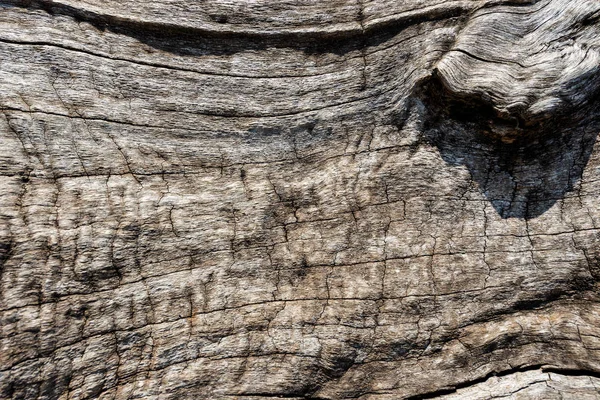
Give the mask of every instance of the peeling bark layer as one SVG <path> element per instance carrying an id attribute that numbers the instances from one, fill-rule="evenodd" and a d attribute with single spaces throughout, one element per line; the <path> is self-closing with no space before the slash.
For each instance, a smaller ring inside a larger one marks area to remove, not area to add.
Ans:
<path id="1" fill-rule="evenodd" d="M 491 1 L 362 0 L 253 2 L 225 0 L 190 1 L 0 0 L 0 398 L 83 399 L 185 398 L 210 399 L 314 398 L 319 399 L 600 398 L 600 297 L 600 151 L 597 146 L 600 45 L 600 2 L 575 0 Z"/>

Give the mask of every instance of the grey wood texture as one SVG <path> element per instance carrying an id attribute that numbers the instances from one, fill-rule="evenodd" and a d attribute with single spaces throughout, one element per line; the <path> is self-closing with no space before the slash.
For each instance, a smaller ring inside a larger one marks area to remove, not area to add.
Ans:
<path id="1" fill-rule="evenodd" d="M 593 0 L 460 0 L 456 1 L 392 0 L 234 0 L 86 1 L 1 0 L 0 11 L 0 398 L 7 399 L 411 399 L 600 399 L 600 151 L 596 139 L 599 128 L 600 2 Z"/>

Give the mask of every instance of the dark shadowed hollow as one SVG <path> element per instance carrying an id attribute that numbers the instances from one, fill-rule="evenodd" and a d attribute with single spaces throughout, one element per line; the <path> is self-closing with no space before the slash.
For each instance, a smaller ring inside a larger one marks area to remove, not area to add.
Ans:
<path id="1" fill-rule="evenodd" d="M 492 107 L 480 98 L 461 98 L 450 94 L 436 78 L 432 78 L 424 86 L 418 97 L 426 106 L 424 138 L 437 147 L 443 159 L 451 165 L 463 165 L 467 167 L 473 179 L 501 217 L 531 219 L 541 215 L 566 196 L 577 196 L 578 183 L 591 155 L 600 127 L 598 119 L 598 104 L 594 101 L 595 94 L 583 104 L 562 109 L 540 121 L 530 122 L 519 115 L 499 116 Z M 583 76 L 580 81 L 588 81 Z"/>

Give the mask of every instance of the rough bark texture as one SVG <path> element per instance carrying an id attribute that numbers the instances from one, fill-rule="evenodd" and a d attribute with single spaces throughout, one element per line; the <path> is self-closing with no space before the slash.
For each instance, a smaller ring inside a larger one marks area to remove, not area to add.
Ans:
<path id="1" fill-rule="evenodd" d="M 600 150 L 595 142 L 599 127 L 600 2 L 592 0 L 332 0 L 326 1 L 142 0 L 1 0 L 0 11 L 0 397 L 20 399 L 260 399 L 274 397 L 326 399 L 586 399 L 600 398 Z"/>

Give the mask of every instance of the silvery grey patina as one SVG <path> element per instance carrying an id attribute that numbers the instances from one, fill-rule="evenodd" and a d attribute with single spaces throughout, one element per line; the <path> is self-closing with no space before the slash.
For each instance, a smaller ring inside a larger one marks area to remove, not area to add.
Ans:
<path id="1" fill-rule="evenodd" d="M 572 0 L 428 0 L 247 1 L 243 0 L 80 0 L 1 0 L 0 17 L 0 399 L 262 399 L 266 398 L 359 399 L 600 399 L 600 152 L 596 139 L 599 128 L 600 2 Z"/>

